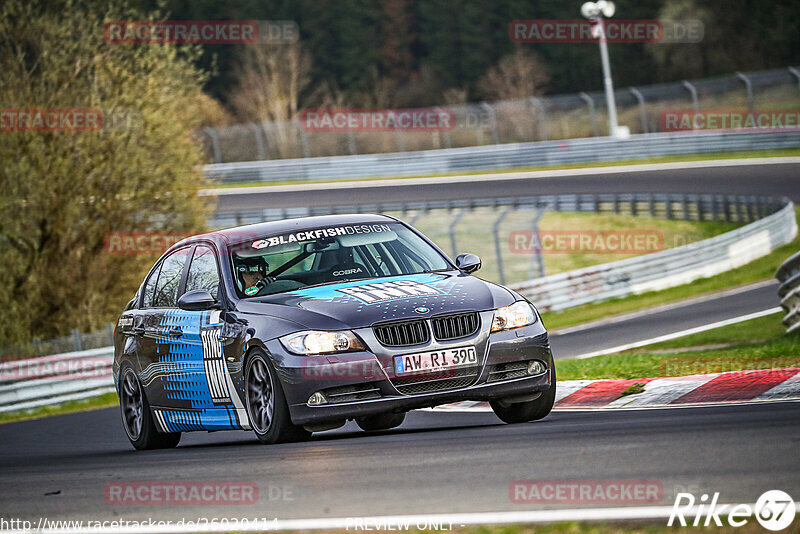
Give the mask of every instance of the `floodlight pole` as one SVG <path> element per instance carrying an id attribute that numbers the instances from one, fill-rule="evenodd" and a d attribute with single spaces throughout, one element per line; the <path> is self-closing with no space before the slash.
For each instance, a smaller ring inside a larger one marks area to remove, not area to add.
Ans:
<path id="1" fill-rule="evenodd" d="M 606 35 L 603 16 L 601 14 L 596 18 L 599 32 L 599 42 L 607 105 L 609 115 L 610 131 L 610 136 L 616 136 L 618 129 L 618 123 L 616 106 L 614 96 L 609 57 L 608 52 Z"/>

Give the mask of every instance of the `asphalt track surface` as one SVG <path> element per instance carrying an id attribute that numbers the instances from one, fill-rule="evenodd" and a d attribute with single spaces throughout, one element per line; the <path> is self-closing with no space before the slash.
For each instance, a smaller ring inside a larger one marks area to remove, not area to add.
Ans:
<path id="1" fill-rule="evenodd" d="M 367 436 L 351 423 L 341 429 L 318 434 L 306 443 L 261 446 L 249 432 L 189 433 L 177 450 L 134 452 L 124 437 L 116 408 L 3 425 L 0 440 L 0 517 L 37 518 L 113 519 L 225 517 L 314 518 L 406 514 L 503 511 L 554 508 L 550 505 L 513 503 L 509 497 L 509 485 L 516 480 L 648 480 L 663 484 L 662 504 L 671 505 L 676 491 L 721 492 L 719 503 L 753 502 L 766 490 L 778 488 L 800 496 L 800 403 L 621 411 L 556 411 L 540 422 L 505 426 L 490 413 L 411 412 L 400 429 Z M 106 483 L 153 481 L 225 481 L 257 484 L 259 497 L 255 505 L 151 506 L 110 505 L 103 496 Z"/>
<path id="2" fill-rule="evenodd" d="M 780 300 L 777 294 L 778 282 L 765 285 L 757 284 L 731 294 L 727 292 L 667 306 L 663 310 L 634 314 L 623 319 L 578 330 L 568 329 L 563 334 L 551 333 L 551 346 L 556 359 L 572 358 L 584 354 L 615 347 L 734 318 L 780 306 Z"/>
<path id="3" fill-rule="evenodd" d="M 650 480 L 664 487 L 661 504 L 671 505 L 676 491 L 720 492 L 720 503 L 754 502 L 767 489 L 782 489 L 797 499 L 800 492 L 800 403 L 772 403 L 733 406 L 611 411 L 556 411 L 538 423 L 504 426 L 492 413 L 410 412 L 401 428 L 368 436 L 350 422 L 344 428 L 317 434 L 307 443 L 262 446 L 249 432 L 187 433 L 177 450 L 134 452 L 124 436 L 117 409 L 107 409 L 0 425 L 0 518 L 145 519 L 250 518 L 315 518 L 399 514 L 516 511 L 583 504 L 516 504 L 509 497 L 509 485 L 518 480 Z M 334 190 L 323 195 L 298 192 L 219 197 L 231 209 L 487 196 L 598 192 L 693 192 L 785 195 L 800 201 L 799 167 L 794 164 L 610 175 L 600 178 L 582 177 L 465 184 Z M 771 285 L 553 337 L 553 348 L 559 358 L 588 352 L 768 308 L 776 305 L 775 287 Z M 224 481 L 257 484 L 259 499 L 254 505 L 132 506 L 108 504 L 104 497 L 105 484 L 136 481 Z"/>
<path id="4" fill-rule="evenodd" d="M 380 186 L 330 189 L 301 190 L 226 195 L 217 197 L 217 211 L 242 211 L 259 209 L 406 202 L 430 200 L 453 200 L 505 196 L 524 196 L 581 193 L 706 193 L 786 196 L 796 202 L 800 202 L 800 164 L 794 163 L 765 165 L 751 165 L 660 170 L 591 175 L 563 176 L 543 178 L 461 182 L 385 187 Z"/>

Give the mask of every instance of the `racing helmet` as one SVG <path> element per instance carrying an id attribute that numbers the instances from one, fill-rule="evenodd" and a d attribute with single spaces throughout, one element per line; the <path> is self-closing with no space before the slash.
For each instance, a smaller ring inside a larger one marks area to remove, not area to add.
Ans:
<path id="1" fill-rule="evenodd" d="M 247 273 L 259 273 L 263 279 L 266 277 L 269 269 L 269 264 L 263 256 L 244 257 L 238 256 L 236 263 L 236 272 L 238 281 L 241 285 L 242 289 L 246 288 L 246 284 L 243 275 Z"/>

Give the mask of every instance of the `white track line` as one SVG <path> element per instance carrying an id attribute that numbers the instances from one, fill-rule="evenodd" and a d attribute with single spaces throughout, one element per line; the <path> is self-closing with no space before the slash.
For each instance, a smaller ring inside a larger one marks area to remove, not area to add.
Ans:
<path id="1" fill-rule="evenodd" d="M 613 174 L 682 169 L 778 164 L 793 164 L 800 163 L 800 157 L 775 157 L 773 158 L 752 158 L 652 164 L 624 165 L 605 167 L 592 167 L 543 171 L 499 172 L 482 174 L 419 178 L 375 179 L 365 178 L 353 181 L 335 182 L 324 182 L 263 186 L 219 188 L 207 189 L 200 192 L 200 196 L 231 196 L 263 193 L 382 187 L 394 187 L 452 183 L 485 182 L 525 179 L 537 179 L 572 176 L 597 176 Z"/>
<path id="2" fill-rule="evenodd" d="M 609 318 L 597 320 L 580 324 L 572 327 L 566 327 L 561 329 L 549 330 L 550 335 L 561 335 L 626 321 L 635 318 L 643 317 L 662 312 L 702 303 L 769 286 L 778 286 L 778 281 L 773 279 L 763 281 L 703 295 L 697 297 L 693 297 L 670 303 L 651 307 L 638 311 L 617 315 Z"/>
<path id="3" fill-rule="evenodd" d="M 780 307 L 776 307 L 729 319 L 708 324 L 656 337 L 619 346 L 583 354 L 573 357 L 576 359 L 583 359 L 598 356 L 612 354 L 627 350 L 674 339 L 689 335 L 714 329 L 781 312 L 784 310 Z"/>
<path id="4" fill-rule="evenodd" d="M 198 525 L 140 525 L 135 527 L 101 528 L 43 529 L 35 531 L 43 534 L 90 533 L 96 534 L 205 533 L 228 532 L 232 530 L 245 532 L 262 531 L 331 530 L 373 530 L 377 531 L 390 530 L 405 531 L 415 529 L 437 531 L 472 525 L 484 525 L 546 523 L 573 521 L 616 521 L 639 520 L 664 520 L 664 527 L 673 510 L 671 506 L 650 506 L 537 510 L 496 512 L 405 515 L 390 516 L 352 517 L 259 521 L 235 526 L 232 520 L 226 526 Z M 705 511 L 707 506 L 681 508 L 687 522 Z M 2 532 L 28 534 L 32 531 L 9 530 Z M 726 506 L 729 510 L 735 504 L 720 504 L 716 507 Z M 750 503 L 751 510 L 756 504 Z M 751 516 L 748 521 L 756 521 Z"/>

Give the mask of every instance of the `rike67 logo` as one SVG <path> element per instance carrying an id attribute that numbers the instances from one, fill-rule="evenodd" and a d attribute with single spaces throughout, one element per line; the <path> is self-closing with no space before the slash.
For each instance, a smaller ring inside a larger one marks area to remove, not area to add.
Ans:
<path id="1" fill-rule="evenodd" d="M 796 505 L 790 495 L 780 490 L 769 490 L 760 496 L 755 505 L 743 504 L 718 504 L 719 493 L 714 493 L 710 500 L 708 494 L 702 494 L 698 501 L 692 493 L 678 493 L 675 500 L 667 525 L 672 527 L 676 522 L 681 526 L 710 526 L 712 522 L 716 526 L 722 526 L 725 519 L 731 527 L 740 527 L 746 524 L 755 516 L 756 521 L 764 528 L 771 531 L 780 531 L 786 529 L 793 522 L 796 512 Z"/>

